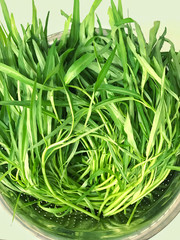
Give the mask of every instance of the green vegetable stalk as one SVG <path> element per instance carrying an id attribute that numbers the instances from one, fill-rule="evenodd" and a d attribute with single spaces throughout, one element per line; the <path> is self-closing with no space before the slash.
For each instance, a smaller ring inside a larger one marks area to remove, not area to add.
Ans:
<path id="1" fill-rule="evenodd" d="M 137 22 L 130 18 L 123 18 L 122 4 L 119 0 L 117 8 L 112 0 L 108 11 L 110 27 L 107 31 L 102 28 L 99 18 L 97 20 L 99 27 L 95 30 L 95 10 L 103 0 L 95 0 L 86 18 L 80 23 L 79 0 L 74 0 L 74 7 L 73 16 L 62 12 L 66 19 L 64 30 L 60 40 L 54 40 L 53 44 L 49 45 L 47 31 L 49 12 L 44 27 L 41 21 L 37 19 L 37 10 L 32 0 L 33 12 L 32 23 L 22 27 L 22 33 L 18 33 L 13 15 L 9 13 L 4 0 L 0 1 L 7 27 L 7 31 L 1 24 L 0 29 L 0 181 L 5 186 L 18 194 L 17 206 L 22 193 L 33 197 L 41 209 L 61 217 L 76 210 L 98 220 L 102 217 L 108 217 L 123 211 L 132 210 L 127 223 L 132 221 L 135 211 L 142 199 L 152 197 L 152 193 L 167 177 L 172 170 L 180 170 L 178 163 L 178 158 L 180 151 L 180 99 L 180 52 L 176 52 L 173 43 L 166 38 L 166 30 L 158 39 L 157 35 L 160 24 L 157 20 L 151 29 L 148 42 L 146 42 L 140 27 Z M 162 48 L 165 43 L 169 44 L 169 51 L 164 52 Z"/>

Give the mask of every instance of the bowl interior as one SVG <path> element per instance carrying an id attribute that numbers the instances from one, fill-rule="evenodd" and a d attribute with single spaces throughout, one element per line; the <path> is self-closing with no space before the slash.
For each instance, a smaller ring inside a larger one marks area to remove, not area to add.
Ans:
<path id="1" fill-rule="evenodd" d="M 32 231 L 39 235 L 40 238 L 45 239 L 56 239 L 60 240 L 77 239 L 84 239 L 88 240 L 101 239 L 115 239 L 119 240 L 123 239 L 128 240 L 138 240 L 148 239 L 158 232 L 164 227 L 177 215 L 180 210 L 180 196 L 179 192 L 180 186 L 180 175 L 172 171 L 166 180 L 157 188 L 152 193 L 152 198 L 144 198 L 138 206 L 134 216 L 132 222 L 129 226 L 126 224 L 134 207 L 134 205 L 128 208 L 126 212 L 122 212 L 114 216 L 103 218 L 99 221 L 81 213 L 75 211 L 68 215 L 66 215 L 60 218 L 44 211 L 36 204 L 36 200 L 33 197 L 21 194 L 16 211 L 17 218 L 27 227 Z M 18 194 L 6 187 L 0 182 L 0 193 L 2 193 L 2 202 L 12 213 L 15 206 Z M 60 39 L 62 33 L 58 33 L 48 37 L 49 44 L 51 44 L 55 38 Z M 34 202 L 34 204 L 28 205 L 29 202 Z M 54 207 L 53 205 L 49 207 Z"/>

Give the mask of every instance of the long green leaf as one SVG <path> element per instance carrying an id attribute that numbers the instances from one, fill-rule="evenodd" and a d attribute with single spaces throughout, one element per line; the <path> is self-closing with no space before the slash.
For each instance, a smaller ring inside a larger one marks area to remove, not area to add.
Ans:
<path id="1" fill-rule="evenodd" d="M 132 125 L 130 119 L 129 113 L 127 113 L 127 115 L 124 126 L 124 131 L 126 132 L 129 144 L 134 148 L 135 152 L 139 153 L 136 143 L 135 139 L 134 138 Z"/>
<path id="2" fill-rule="evenodd" d="M 17 71 L 10 67 L 2 63 L 0 63 L 0 71 L 4 73 L 5 74 L 6 74 L 10 77 L 11 77 L 16 80 L 26 84 L 30 86 L 34 86 L 34 81 L 28 78 L 21 74 Z M 61 89 L 63 88 L 55 88 L 40 84 L 41 83 L 37 83 L 37 85 L 36 85 L 38 89 L 42 89 L 47 91 L 52 90 L 56 90 L 56 91 Z"/>
<path id="3" fill-rule="evenodd" d="M 154 24 L 155 25 L 151 28 L 149 36 L 148 52 L 149 55 L 150 53 L 151 52 L 153 48 L 155 43 L 156 43 L 157 39 L 156 36 L 160 26 L 160 21 L 155 21 Z"/>
<path id="4" fill-rule="evenodd" d="M 80 23 L 80 13 L 79 4 L 79 0 L 74 0 L 74 4 L 73 15 L 72 25 L 70 35 L 70 45 L 71 47 L 75 45 L 79 39 L 79 35 Z"/>
<path id="5" fill-rule="evenodd" d="M 0 2 L 1 6 L 5 21 L 6 21 L 6 25 L 7 25 L 9 32 L 11 32 L 11 21 L 8 9 L 6 4 L 4 0 L 0 0 Z"/>
<path id="6" fill-rule="evenodd" d="M 108 72 L 112 62 L 115 55 L 116 49 L 116 47 L 115 47 L 111 54 L 104 65 L 99 74 L 96 82 L 94 87 L 94 91 L 98 91 L 97 90 L 100 86 L 104 80 L 107 74 L 107 72 Z"/>
<path id="7" fill-rule="evenodd" d="M 65 85 L 66 84 L 68 84 L 76 77 L 86 68 L 87 68 L 90 63 L 95 59 L 95 55 L 92 53 L 88 53 L 84 55 L 74 62 L 68 70 L 64 78 Z"/>
<path id="8" fill-rule="evenodd" d="M 160 125 L 164 124 L 164 120 L 162 116 L 162 112 L 164 108 L 164 89 L 165 73 L 165 69 L 164 72 L 162 79 L 162 83 L 163 83 L 161 90 L 161 98 L 159 104 L 155 113 L 154 117 L 150 134 L 148 144 L 147 142 L 146 155 L 148 158 L 150 154 L 155 143 L 156 136 Z"/>

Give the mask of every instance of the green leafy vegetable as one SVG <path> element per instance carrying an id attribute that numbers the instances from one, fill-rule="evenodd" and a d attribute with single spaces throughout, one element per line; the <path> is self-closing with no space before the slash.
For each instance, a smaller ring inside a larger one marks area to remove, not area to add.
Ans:
<path id="1" fill-rule="evenodd" d="M 15 205 L 14 214 L 18 208 L 22 193 L 34 198 L 36 203 L 42 210 L 60 217 L 75 211 L 81 212 L 97 220 L 124 212 L 128 226 L 132 221 L 141 202 L 144 198 L 153 199 L 153 192 L 167 177 L 172 170 L 179 171 L 180 135 L 180 53 L 176 52 L 173 43 L 165 37 L 166 31 L 158 38 L 159 22 L 155 22 L 150 31 L 149 42 L 147 42 L 138 23 L 132 19 L 123 17 L 122 2 L 118 0 L 118 8 L 112 0 L 108 11 L 111 28 L 105 31 L 98 17 L 99 30 L 95 29 L 95 11 L 102 1 L 95 0 L 86 18 L 80 23 L 80 0 L 74 0 L 73 16 L 62 12 L 66 19 L 63 33 L 60 40 L 55 39 L 51 46 L 48 42 L 47 28 L 49 17 L 48 13 L 44 27 L 38 18 L 34 0 L 32 2 L 32 23 L 26 28 L 22 26 L 22 34 L 17 31 L 13 15 L 9 15 L 8 9 L 4 0 L 0 0 L 2 10 L 8 31 L 1 25 L 0 30 L 0 180 L 2 184 L 17 194 L 17 200 Z M 170 50 L 165 53 L 161 50 L 165 42 L 170 44 Z M 31 206 L 33 202 L 29 200 L 23 207 Z"/>

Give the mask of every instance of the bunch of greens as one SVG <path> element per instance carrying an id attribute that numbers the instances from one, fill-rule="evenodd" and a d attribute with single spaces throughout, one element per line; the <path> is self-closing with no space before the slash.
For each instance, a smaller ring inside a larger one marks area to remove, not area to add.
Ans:
<path id="1" fill-rule="evenodd" d="M 122 5 L 120 0 L 117 8 L 112 0 L 108 10 L 110 29 L 104 30 L 97 16 L 99 27 L 95 30 L 95 10 L 103 0 L 95 0 L 86 18 L 80 23 L 79 0 L 74 0 L 74 7 L 73 16 L 62 12 L 66 19 L 65 26 L 60 40 L 56 40 L 49 46 L 47 32 L 49 13 L 44 28 L 41 21 L 37 19 L 37 12 L 33 1 L 33 10 L 32 25 L 28 24 L 26 28 L 22 26 L 22 37 L 16 27 L 13 14 L 10 15 L 4 0 L 0 0 L 1 5 L 8 31 L 1 25 L 0 32 L 0 181 L 8 188 L 18 193 L 33 196 L 40 208 L 59 217 L 76 210 L 99 220 L 101 216 L 107 217 L 126 210 L 134 204 L 134 208 L 128 222 L 130 222 L 137 207 L 143 198 L 152 198 L 152 191 L 160 185 L 167 177 L 171 170 L 179 170 L 178 163 L 178 156 L 180 152 L 180 116 L 179 112 L 180 104 L 179 96 L 180 90 L 180 53 L 176 52 L 173 43 L 166 38 L 166 29 L 159 38 L 157 34 L 160 24 L 157 20 L 149 33 L 149 42 L 146 42 L 140 27 L 133 19 L 123 17 Z M 163 43 L 169 43 L 170 51 L 162 51 Z"/>

